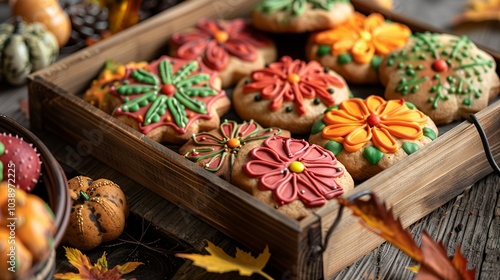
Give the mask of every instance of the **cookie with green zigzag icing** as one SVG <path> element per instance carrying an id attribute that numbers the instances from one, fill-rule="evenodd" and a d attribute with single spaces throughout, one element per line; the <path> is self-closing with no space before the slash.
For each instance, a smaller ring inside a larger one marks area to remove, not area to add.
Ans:
<path id="1" fill-rule="evenodd" d="M 416 33 L 404 47 L 388 54 L 379 66 L 381 82 L 386 86 L 385 99 L 398 99 L 402 98 L 414 104 L 438 125 L 446 124 L 462 118 L 466 118 L 469 114 L 478 112 L 487 106 L 490 101 L 497 96 L 500 90 L 500 82 L 496 71 L 496 63 L 490 55 L 480 49 L 466 36 L 459 37 L 447 34 L 425 33 Z"/>
<path id="2" fill-rule="evenodd" d="M 353 98 L 344 101 L 338 106 L 333 107 L 317 120 L 313 126 L 309 139 L 309 143 L 319 145 L 334 153 L 338 160 L 344 164 L 347 170 L 355 180 L 365 180 L 388 168 L 394 164 L 421 149 L 436 138 L 438 134 L 438 129 L 432 120 L 412 104 L 401 99 L 397 100 L 386 100 L 381 97 L 373 95 L 365 99 Z"/>
<path id="3" fill-rule="evenodd" d="M 276 33 L 299 33 L 322 30 L 334 27 L 346 21 L 354 11 L 354 9 L 349 0 L 263 0 L 256 6 L 252 12 L 252 21 L 254 26 L 264 31 Z"/>
<path id="4" fill-rule="evenodd" d="M 117 85 L 112 86 L 110 92 L 114 98 L 118 100 L 119 105 L 114 109 L 112 115 L 128 125 L 156 141 L 182 144 L 189 140 L 192 135 L 200 131 L 206 131 L 218 127 L 220 123 L 219 116 L 230 110 L 230 101 L 221 87 L 221 81 L 216 72 L 209 69 L 199 60 L 190 61 L 164 56 L 139 69 L 126 68 L 125 78 Z M 112 104 L 117 104 L 115 99 Z"/>

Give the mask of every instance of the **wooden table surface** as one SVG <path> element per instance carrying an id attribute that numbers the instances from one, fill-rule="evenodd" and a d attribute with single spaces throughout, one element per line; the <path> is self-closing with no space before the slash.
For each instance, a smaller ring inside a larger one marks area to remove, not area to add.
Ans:
<path id="1" fill-rule="evenodd" d="M 96 178 L 107 178 L 116 182 L 123 188 L 129 200 L 132 214 L 127 223 L 126 232 L 115 242 L 86 253 L 95 260 L 104 251 L 108 252 L 111 265 L 133 260 L 142 261 L 146 264 L 139 268 L 133 276 L 139 279 L 221 279 L 221 275 L 209 273 L 173 256 L 176 251 L 205 253 L 206 239 L 234 254 L 236 246 L 240 248 L 244 247 L 197 218 L 181 207 L 177 207 L 88 155 L 73 156 L 76 148 L 43 131 L 34 131 L 49 148 L 61 164 L 68 178 L 81 174 Z M 434 239 L 442 241 L 449 254 L 454 254 L 457 245 L 461 244 L 462 252 L 467 259 L 469 268 L 476 268 L 477 279 L 500 279 L 500 178 L 492 172 L 461 194 L 411 226 L 410 230 L 417 240 L 421 238 L 422 230 L 426 230 Z M 423 0 L 419 1 L 395 0 L 394 13 L 403 13 L 437 27 L 455 33 L 468 35 L 477 42 L 500 53 L 500 22 L 461 25 L 457 28 L 451 28 L 449 24 L 451 18 L 463 9 L 465 1 L 445 0 Z M 415 275 L 404 267 L 415 264 L 408 257 L 387 242 L 340 272 L 331 279 L 411 279 Z M 25 86 L 15 87 L 0 83 L 0 113 L 8 116 L 29 128 L 29 121 L 20 109 L 20 102 L 27 99 L 27 90 Z M 57 271 L 68 271 L 70 268 L 64 257 L 63 250 L 59 248 L 57 256 L 58 264 Z M 0 3 L 0 22 L 10 17 L 6 4 Z M 271 271 L 276 278 L 286 278 L 286 271 Z M 236 273 L 229 273 L 222 276 L 227 279 L 239 277 Z"/>

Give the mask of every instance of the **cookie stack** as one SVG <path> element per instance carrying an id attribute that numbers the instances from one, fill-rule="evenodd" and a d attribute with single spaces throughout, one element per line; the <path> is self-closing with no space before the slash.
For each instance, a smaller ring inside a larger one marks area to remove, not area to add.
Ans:
<path id="1" fill-rule="evenodd" d="M 354 187 L 355 183 L 368 179 L 423 148 L 438 136 L 438 126 L 463 118 L 484 108 L 500 92 L 500 84 L 493 58 L 479 49 L 467 38 L 444 34 L 414 33 L 405 25 L 389 21 L 377 13 L 366 15 L 356 12 L 348 0 L 264 0 L 251 12 L 251 22 L 243 19 L 227 20 L 202 19 L 190 28 L 174 34 L 168 38 L 168 49 L 163 56 L 151 62 L 122 65 L 117 74 L 104 79 L 101 74 L 97 88 L 101 91 L 89 90 L 86 95 L 93 103 L 106 102 L 111 114 L 131 127 L 159 142 L 178 145 L 180 154 L 197 165 L 232 183 L 278 211 L 294 219 L 300 220 Z M 276 47 L 283 34 L 293 39 L 301 40 L 303 56 L 299 58 Z M 359 95 L 357 91 L 361 84 L 373 88 L 371 95 Z"/>

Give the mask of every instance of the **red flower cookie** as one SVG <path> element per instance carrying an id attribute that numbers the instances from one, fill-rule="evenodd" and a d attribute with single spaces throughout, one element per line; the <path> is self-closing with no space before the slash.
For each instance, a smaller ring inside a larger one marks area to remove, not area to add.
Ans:
<path id="1" fill-rule="evenodd" d="M 261 68 L 267 63 L 276 60 L 276 49 L 273 42 L 262 34 L 254 29 L 246 22 L 242 19 L 237 19 L 230 21 L 216 21 L 212 19 L 200 19 L 194 29 L 187 30 L 179 33 L 175 33 L 171 36 L 170 43 L 171 47 L 170 54 L 172 56 L 190 60 L 198 57 L 202 57 L 202 61 L 211 69 L 219 72 L 222 82 L 222 87 L 226 87 L 230 86 L 252 71 Z"/>
<path id="2" fill-rule="evenodd" d="M 127 69 L 126 79 L 118 85 L 111 88 L 111 94 L 120 100 L 121 105 L 114 110 L 113 115 L 133 128 L 143 133 L 157 142 L 185 143 L 195 132 L 214 129 L 220 125 L 219 117 L 230 109 L 230 102 L 225 93 L 220 86 L 220 80 L 215 72 L 209 69 L 198 60 L 188 61 L 164 56 L 145 67 L 137 69 Z"/>
<path id="3" fill-rule="evenodd" d="M 476 113 L 487 106 L 489 101 L 496 97 L 500 91 L 500 81 L 496 71 L 496 64 L 492 57 L 480 49 L 466 36 L 459 37 L 446 34 L 416 33 L 402 49 L 394 51 L 386 56 L 379 69 L 381 82 L 386 86 L 385 99 L 404 99 L 416 105 L 418 109 L 425 113 L 438 125 L 446 124 L 458 119 L 465 118 L 471 113 Z"/>
<path id="4" fill-rule="evenodd" d="M 306 62 L 299 60 L 295 60 L 285 55 L 280 61 L 272 63 L 266 68 L 252 72 L 250 76 L 242 79 L 235 89 L 233 95 L 233 103 L 237 114 L 245 120 L 254 119 L 264 126 L 270 127 L 274 126 L 288 130 L 292 133 L 307 133 L 318 116 L 323 113 L 325 109 L 341 102 L 349 97 L 350 91 L 342 77 L 327 68 L 323 68 L 317 61 Z"/>
<path id="5" fill-rule="evenodd" d="M 317 145 L 310 145 L 307 141 L 273 136 L 264 141 L 262 146 L 253 148 L 247 155 L 241 154 L 234 166 L 231 179 L 234 184 L 253 195 L 253 196 L 288 216 L 295 219 L 302 219 L 317 208 L 326 204 L 328 200 L 341 195 L 352 189 L 354 185 L 353 179 L 331 152 Z"/>

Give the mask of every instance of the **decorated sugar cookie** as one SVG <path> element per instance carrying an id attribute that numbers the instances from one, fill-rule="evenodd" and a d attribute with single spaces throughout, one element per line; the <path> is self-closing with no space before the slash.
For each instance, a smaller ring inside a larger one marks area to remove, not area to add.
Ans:
<path id="1" fill-rule="evenodd" d="M 398 99 L 402 98 L 416 105 L 419 109 L 430 117 L 438 125 L 446 124 L 458 119 L 466 117 L 471 113 L 476 113 L 487 106 L 489 101 L 496 97 L 500 90 L 500 84 L 498 76 L 495 71 L 496 67 L 494 59 L 489 55 L 476 47 L 470 39 L 464 36 L 460 37 L 446 34 L 418 33 L 400 50 L 394 51 L 387 56 L 380 66 L 380 74 L 381 82 L 386 86 L 385 99 Z"/>
<path id="2" fill-rule="evenodd" d="M 313 126 L 309 142 L 323 147 L 334 153 L 338 160 L 344 164 L 347 170 L 355 180 L 365 180 L 388 168 L 400 160 L 417 151 L 437 137 L 438 131 L 433 121 L 423 113 L 416 109 L 414 105 L 401 99 L 385 101 L 382 97 L 371 95 L 364 100 L 356 98 L 349 99 L 325 113 Z"/>
<path id="3" fill-rule="evenodd" d="M 237 19 L 230 21 L 218 21 L 206 18 L 198 21 L 195 27 L 172 35 L 170 42 L 170 56 L 191 60 L 200 57 L 206 66 L 213 70 L 218 71 L 222 82 L 222 87 L 227 87 L 233 85 L 243 77 L 252 71 L 261 68 L 267 63 L 276 60 L 276 49 L 274 44 L 271 40 L 255 29 L 242 19 Z"/>
<path id="4" fill-rule="evenodd" d="M 230 120 L 225 120 L 219 128 L 206 132 L 197 133 L 184 145 L 179 150 L 180 153 L 190 160 L 221 177 L 229 181 L 234 163 L 242 149 L 248 150 L 255 146 L 260 146 L 263 141 L 269 137 L 278 135 L 285 137 L 291 137 L 289 132 L 276 127 L 264 128 L 252 120 L 240 123 Z"/>
<path id="5" fill-rule="evenodd" d="M 319 207 L 323 206 L 331 199 L 347 192 L 354 187 L 353 179 L 345 169 L 344 165 L 338 161 L 331 152 L 321 147 L 302 140 L 272 136 L 264 141 L 261 146 L 253 148 L 246 154 L 240 154 L 234 166 L 231 179 L 234 184 L 251 194 L 259 200 L 292 218 L 300 220 Z"/>
<path id="6" fill-rule="evenodd" d="M 122 102 L 114 111 L 112 115 L 154 140 L 159 142 L 184 143 L 195 133 L 205 130 L 210 130 L 219 126 L 219 116 L 228 111 L 231 103 L 220 86 L 220 80 L 216 73 L 206 67 L 199 60 L 189 61 L 164 56 L 141 69 L 128 69 L 125 80 L 120 84 L 111 88 L 111 93 Z"/>
<path id="7" fill-rule="evenodd" d="M 255 71 L 248 77 L 242 79 L 233 92 L 233 104 L 238 115 L 245 120 L 253 119 L 265 127 L 279 127 L 297 134 L 309 132 L 312 125 L 319 115 L 323 113 L 326 108 L 338 104 L 349 97 L 350 91 L 343 78 L 328 68 L 324 68 L 316 61 L 307 62 L 285 56 L 278 61 L 271 63 L 268 67 Z"/>
<path id="8" fill-rule="evenodd" d="M 307 55 L 309 59 L 318 61 L 324 66 L 329 67 L 338 73 L 349 82 L 358 83 L 368 83 L 372 84 L 379 83 L 378 72 L 378 68 L 381 61 L 386 54 L 395 49 L 402 47 L 409 39 L 411 32 L 407 26 L 398 23 L 386 22 L 383 16 L 376 13 L 366 16 L 356 12 L 348 21 L 334 28 L 316 33 L 310 36 L 307 47 Z"/>
<path id="9" fill-rule="evenodd" d="M 277 33 L 299 33 L 322 30 L 334 27 L 342 23 L 347 20 L 354 10 L 349 0 L 262 0 L 255 8 L 252 13 L 252 23 L 258 28 L 265 31 Z"/>

